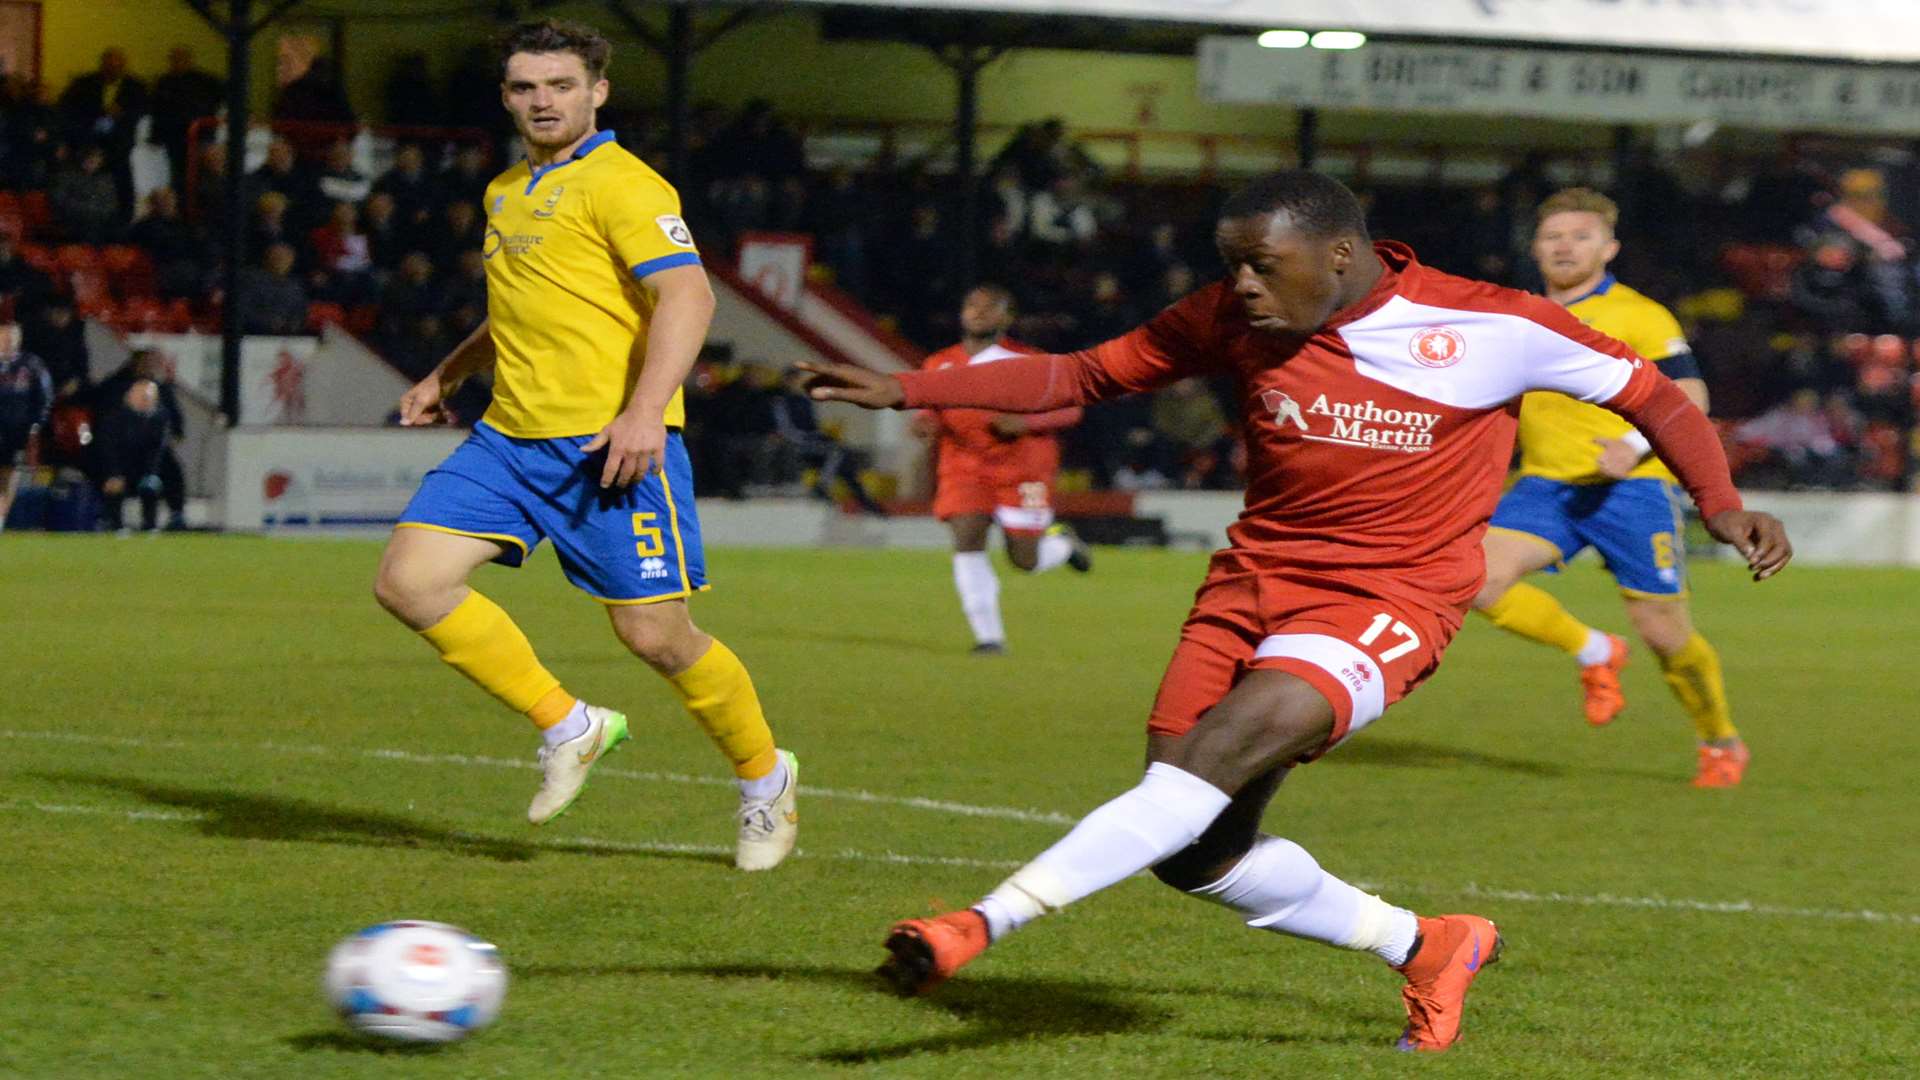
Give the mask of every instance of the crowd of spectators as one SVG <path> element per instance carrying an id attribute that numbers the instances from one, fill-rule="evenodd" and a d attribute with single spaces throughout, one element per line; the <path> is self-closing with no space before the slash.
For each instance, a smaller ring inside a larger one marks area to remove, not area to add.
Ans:
<path id="1" fill-rule="evenodd" d="M 422 375 L 485 317 L 482 191 L 511 144 L 494 139 L 397 141 L 388 167 L 373 171 L 328 58 L 282 47 L 275 135 L 256 169 L 233 169 L 220 144 L 189 139 L 194 120 L 218 110 L 222 83 L 179 48 L 149 84 L 114 49 L 52 100 L 18 77 L 0 88 L 0 311 L 23 327 L 21 350 L 45 364 L 57 401 L 89 401 L 110 412 L 132 403 L 93 396 L 80 321 L 117 300 L 210 326 L 220 303 L 221 210 L 229 184 L 240 183 L 247 212 L 244 330 L 265 335 L 314 332 L 323 322 L 342 322 L 410 378 Z M 1814 156 L 1790 156 L 1717 185 L 1682 184 L 1647 155 L 1629 155 L 1608 184 L 1623 206 L 1621 277 L 1674 307 L 1689 325 L 1743 480 L 1792 486 L 1895 486 L 1906 476 L 1920 346 L 1920 264 L 1900 212 L 1914 170 L 1891 167 L 1821 170 Z M 980 278 L 1007 283 L 1019 300 L 1016 338 L 1055 351 L 1090 345 L 1123 332 L 1217 273 L 1209 223 L 1225 186 L 1202 178 L 1139 180 L 1106 172 L 1057 119 L 1022 127 L 983 167 L 974 193 Z M 821 274 L 929 352 L 957 337 L 961 192 L 934 160 L 810 161 L 808 139 L 767 102 L 732 111 L 696 109 L 683 200 L 704 249 L 725 258 L 750 231 L 808 233 Z M 1242 475 L 1231 387 L 1191 380 L 1152 397 L 1097 406 L 1067 438 L 1065 465 L 1096 488 L 1234 488 Z M 1524 288 L 1538 285 L 1528 252 L 1533 206 L 1558 185 L 1555 161 L 1529 154 L 1496 183 L 1479 188 L 1359 185 L 1378 235 L 1409 240 L 1431 265 Z M 802 468 L 842 487 L 858 463 L 779 406 L 778 378 L 723 364 L 695 421 L 723 432 L 706 454 L 718 491 Z M 441 95 L 417 63 L 401 63 L 387 89 L 389 121 L 498 126 L 498 117 L 452 109 L 486 81 L 478 56 Z M 646 159 L 665 167 L 664 129 L 655 117 L 611 113 L 602 120 Z M 118 269 L 104 288 L 88 266 L 53 260 L 53 249 L 126 254 L 137 299 L 124 296 Z M 130 161 L 141 133 L 165 154 L 169 181 L 135 199 Z M 470 421 L 485 407 L 484 388 L 471 388 L 455 410 Z M 771 398 L 742 410 L 745 390 Z"/>

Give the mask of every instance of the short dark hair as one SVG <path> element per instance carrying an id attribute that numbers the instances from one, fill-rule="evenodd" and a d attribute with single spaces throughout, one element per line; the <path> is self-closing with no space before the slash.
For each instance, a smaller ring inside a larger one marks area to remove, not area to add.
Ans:
<path id="1" fill-rule="evenodd" d="M 1016 308 L 1017 304 L 1015 296 L 1008 287 L 997 282 L 989 281 L 979 281 L 967 290 L 967 294 L 978 292 L 984 292 L 1004 305 L 1011 314 Z"/>
<path id="2" fill-rule="evenodd" d="M 1267 174 L 1251 181 L 1229 195 L 1217 215 L 1222 220 L 1256 217 L 1271 213 L 1285 213 L 1294 227 L 1308 234 L 1323 237 L 1351 235 L 1365 241 L 1369 238 L 1364 209 L 1352 191 L 1333 178 L 1304 169 L 1290 169 Z"/>
<path id="3" fill-rule="evenodd" d="M 572 53 L 581 59 L 590 78 L 596 81 L 603 77 L 612 55 L 612 45 L 597 29 L 581 23 L 550 18 L 524 22 L 499 35 L 496 44 L 503 79 L 509 59 L 519 53 Z"/>

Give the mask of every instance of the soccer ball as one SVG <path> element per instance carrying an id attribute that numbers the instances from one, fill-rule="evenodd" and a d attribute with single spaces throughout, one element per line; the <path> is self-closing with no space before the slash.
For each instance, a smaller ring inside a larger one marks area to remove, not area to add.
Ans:
<path id="1" fill-rule="evenodd" d="M 330 953 L 324 985 L 330 1004 L 350 1027 L 367 1035 L 408 1043 L 442 1043 L 458 1040 L 491 1023 L 499 1012 L 506 988 L 507 972 L 494 946 L 457 927 L 435 922 L 397 921 L 371 926 L 341 941 Z"/>

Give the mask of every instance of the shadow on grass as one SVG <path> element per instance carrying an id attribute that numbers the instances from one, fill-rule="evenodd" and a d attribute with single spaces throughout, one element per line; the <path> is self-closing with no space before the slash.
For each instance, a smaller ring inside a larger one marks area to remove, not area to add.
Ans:
<path id="1" fill-rule="evenodd" d="M 1420 768 L 1449 768 L 1461 766 L 1473 766 L 1542 777 L 1560 777 L 1568 773 L 1565 766 L 1536 760 L 1488 754 L 1445 745 L 1420 742 L 1377 740 L 1355 740 L 1328 754 L 1322 764 L 1354 764 Z"/>
<path id="2" fill-rule="evenodd" d="M 213 789 L 200 789 L 162 784 L 135 778 L 44 772 L 31 774 L 42 780 L 106 789 L 135 796 L 149 803 L 198 812 L 204 816 L 189 824 L 202 835 L 219 838 L 328 843 L 373 847 L 432 848 L 506 862 L 527 861 L 541 849 L 525 843 L 431 826 L 399 816 L 343 809 L 287 797 Z"/>
<path id="3" fill-rule="evenodd" d="M 1135 987 L 1120 987 L 1088 980 L 1034 979 L 989 976 L 945 984 L 920 1003 L 929 1009 L 945 1013 L 965 1023 L 963 1030 L 921 1038 L 826 1050 L 806 1055 L 810 1060 L 839 1064 L 872 1064 L 916 1055 L 963 1052 L 1012 1042 L 1149 1031 L 1164 1025 L 1172 1012 L 1126 1000 Z M 675 975 L 722 979 L 796 981 L 889 994 L 882 980 L 866 967 L 746 965 L 635 965 L 535 965 L 516 967 L 515 976 L 522 979 L 632 975 Z"/>
<path id="4" fill-rule="evenodd" d="M 326 1030 L 283 1037 L 280 1042 L 297 1051 L 307 1053 L 318 1052 L 355 1053 L 382 1056 L 411 1057 L 441 1052 L 449 1044 L 433 1043 L 405 1043 L 359 1036 L 346 1031 Z"/>

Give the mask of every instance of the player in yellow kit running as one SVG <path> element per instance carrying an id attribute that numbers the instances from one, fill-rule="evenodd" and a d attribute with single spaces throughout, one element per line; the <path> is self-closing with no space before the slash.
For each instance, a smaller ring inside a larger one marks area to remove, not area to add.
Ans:
<path id="1" fill-rule="evenodd" d="M 1627 659 L 1626 641 L 1584 625 L 1545 591 L 1520 580 L 1529 572 L 1556 567 L 1589 545 L 1596 549 L 1621 588 L 1629 620 L 1660 661 L 1665 680 L 1694 724 L 1699 738 L 1696 787 L 1730 787 L 1740 783 L 1749 755 L 1731 720 L 1718 654 L 1693 626 L 1688 605 L 1679 497 L 1673 475 L 1636 431 L 1614 414 L 1558 393 L 1525 394 L 1520 417 L 1521 476 L 1500 502 L 1484 541 L 1488 577 L 1473 606 L 1502 628 L 1570 653 L 1581 664 L 1586 719 L 1595 726 L 1609 723 L 1626 705 L 1617 678 Z M 1619 212 L 1612 200 L 1586 188 L 1573 188 L 1556 193 L 1540 205 L 1533 253 L 1553 298 L 1595 330 L 1623 341 L 1673 379 L 1704 412 L 1708 402 L 1705 385 L 1678 322 L 1663 306 L 1615 280 L 1607 266 L 1620 249 L 1614 234 Z"/>
<path id="2" fill-rule="evenodd" d="M 551 539 L 568 580 L 606 606 L 616 637 L 665 679 L 734 767 L 740 788 L 736 866 L 769 870 L 791 852 L 797 833 L 795 759 L 776 748 L 747 669 L 727 647 L 692 624 L 686 598 L 707 587 L 690 468 L 680 432 L 685 416 L 680 388 L 705 337 L 715 301 L 674 189 L 594 122 L 607 97 L 608 41 L 589 27 L 545 19 L 518 26 L 502 38 L 502 99 L 527 147 L 527 157 L 493 180 L 485 193 L 488 320 L 400 401 L 403 424 L 433 423 L 452 389 L 477 372 L 494 370 L 494 402 L 468 440 L 425 478 L 386 546 L 375 589 L 379 603 L 436 648 L 442 659 L 541 729 L 543 782 L 527 813 L 536 826 L 564 812 L 581 791 L 591 768 L 628 736 L 623 714 L 577 700 L 548 672 L 506 612 L 466 584 L 470 573 L 489 560 L 518 567 L 543 539 Z"/>

